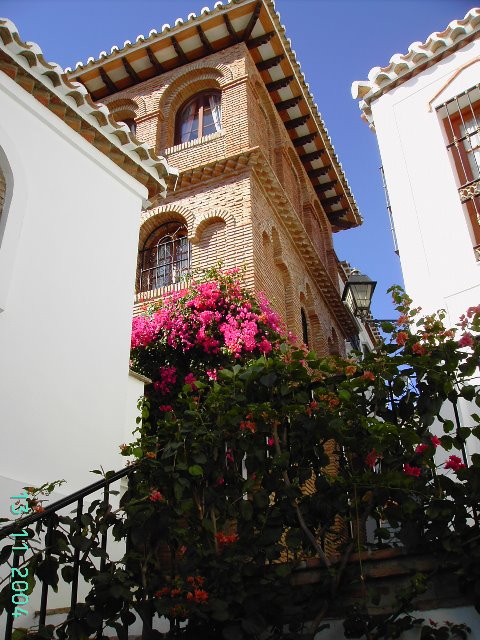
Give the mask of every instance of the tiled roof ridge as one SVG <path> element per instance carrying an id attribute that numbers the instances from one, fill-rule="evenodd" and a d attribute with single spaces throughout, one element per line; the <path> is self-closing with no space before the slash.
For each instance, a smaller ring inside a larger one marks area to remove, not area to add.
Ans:
<path id="1" fill-rule="evenodd" d="M 413 42 L 408 48 L 408 53 L 404 54 L 395 53 L 391 58 L 388 65 L 384 67 L 373 67 L 368 74 L 368 80 L 356 81 L 352 83 L 352 98 L 360 100 L 359 106 L 368 122 L 373 125 L 370 103 L 399 84 L 410 78 L 416 73 L 422 71 L 425 67 L 448 54 L 454 48 L 459 48 L 480 34 L 480 8 L 474 7 L 468 11 L 463 19 L 451 21 L 444 31 L 431 33 L 425 42 Z"/>
<path id="2" fill-rule="evenodd" d="M 87 90 L 81 83 L 69 80 L 65 72 L 58 64 L 46 61 L 39 45 L 33 42 L 23 42 L 16 26 L 9 18 L 0 18 L 0 49 L 20 67 L 59 99 L 78 116 L 105 137 L 109 143 L 158 183 L 164 192 L 166 188 L 165 178 L 171 175 L 178 175 L 177 170 L 169 166 L 165 158 L 156 155 L 153 149 L 137 140 L 126 125 L 116 123 L 105 105 L 93 102 Z"/>
<path id="3" fill-rule="evenodd" d="M 328 131 L 318 108 L 310 91 L 309 85 L 305 80 L 305 76 L 297 59 L 296 53 L 291 46 L 291 40 L 285 36 L 286 28 L 282 25 L 280 14 L 276 9 L 274 0 L 263 0 L 275 22 L 280 37 L 293 68 L 297 71 L 299 84 L 306 101 L 310 108 L 324 140 L 326 149 L 338 171 L 338 176 L 344 188 L 347 199 L 360 224 L 363 220 L 341 164 L 338 159 Z M 192 12 L 188 14 L 187 20 L 176 18 L 173 28 L 170 24 L 163 24 L 161 33 L 152 28 L 147 37 L 140 35 L 136 38 L 136 42 L 132 44 L 129 40 L 125 41 L 123 48 L 112 46 L 110 54 L 101 51 L 97 60 L 92 57 L 88 58 L 87 63 L 77 62 L 76 69 L 81 71 L 103 64 L 116 55 L 128 50 L 153 42 L 157 36 L 167 33 L 175 35 L 183 28 L 187 28 L 203 18 L 207 20 L 212 14 L 227 10 L 234 5 L 250 4 L 258 0 L 226 0 L 226 2 L 219 1 L 215 2 L 213 10 L 206 6 L 201 9 L 199 16 Z M 72 69 L 68 67 L 64 70 L 73 74 Z"/>
<path id="4" fill-rule="evenodd" d="M 206 6 L 201 9 L 199 17 L 193 12 L 189 13 L 186 20 L 180 17 L 176 18 L 173 28 L 169 23 L 163 24 L 160 32 L 155 29 L 151 29 L 147 38 L 142 34 L 138 35 L 134 44 L 129 40 L 125 41 L 123 47 L 112 45 L 110 53 L 102 51 L 98 54 L 98 58 L 89 57 L 85 64 L 80 61 L 76 63 L 75 69 L 84 69 L 95 66 L 98 63 L 103 64 L 111 57 L 130 49 L 134 49 L 137 45 L 142 46 L 146 43 L 153 42 L 157 36 L 167 33 L 173 32 L 174 36 L 179 31 L 181 27 L 190 27 L 192 22 L 193 23 L 205 16 L 209 16 L 213 13 L 218 13 L 232 5 L 249 4 L 257 0 L 227 0 L 226 3 L 219 1 L 215 2 L 213 10 Z M 64 72 L 69 73 L 73 72 L 72 68 L 66 67 Z M 273 6 L 274 6 L 273 0 L 269 0 Z"/>

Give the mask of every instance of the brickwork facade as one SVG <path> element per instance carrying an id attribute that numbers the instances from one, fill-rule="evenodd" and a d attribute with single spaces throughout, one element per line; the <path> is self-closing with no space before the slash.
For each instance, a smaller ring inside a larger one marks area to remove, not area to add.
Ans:
<path id="1" fill-rule="evenodd" d="M 264 291 L 285 320 L 289 330 L 302 337 L 301 309 L 307 318 L 309 344 L 321 354 L 342 350 L 344 331 L 331 303 L 331 291 L 338 297 L 338 268 L 333 249 L 331 226 L 245 43 L 238 44 L 119 92 L 104 100 L 114 114 L 129 115 L 136 120 L 136 136 L 168 159 L 169 164 L 180 169 L 180 178 L 175 190 L 170 189 L 166 199 L 142 215 L 139 237 L 139 251 L 154 228 L 166 222 L 176 221 L 186 225 L 191 246 L 191 270 L 212 266 L 221 261 L 224 267 L 244 267 L 247 285 L 252 289 Z M 193 95 L 206 90 L 219 91 L 221 96 L 221 129 L 213 134 L 181 144 L 175 144 L 176 114 Z M 164 293 L 165 289 L 137 292 L 135 309 Z M 166 289 L 181 288 L 180 282 Z"/>

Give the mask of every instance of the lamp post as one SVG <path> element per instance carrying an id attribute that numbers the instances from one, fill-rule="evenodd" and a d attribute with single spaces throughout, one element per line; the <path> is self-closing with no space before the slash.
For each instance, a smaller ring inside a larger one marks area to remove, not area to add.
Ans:
<path id="1" fill-rule="evenodd" d="M 377 282 L 373 280 L 366 275 L 361 273 L 357 270 L 353 270 L 349 276 L 344 288 L 342 299 L 350 308 L 354 316 L 363 321 L 370 320 L 370 309 L 372 298 Z"/>

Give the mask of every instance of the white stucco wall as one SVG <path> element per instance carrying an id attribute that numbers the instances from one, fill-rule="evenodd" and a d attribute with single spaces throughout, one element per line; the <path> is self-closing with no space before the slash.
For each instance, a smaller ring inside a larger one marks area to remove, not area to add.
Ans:
<path id="1" fill-rule="evenodd" d="M 11 486 L 39 485 L 48 480 L 65 479 L 69 483 L 60 490 L 65 495 L 99 478 L 88 473 L 93 468 L 118 469 L 125 465 L 117 447 L 135 427 L 135 405 L 143 390 L 142 382 L 128 377 L 128 365 L 139 217 L 146 190 L 4 74 L 0 74 L 0 146 L 10 166 L 14 182 L 10 205 L 2 217 L 0 241 L 0 418 L 2 445 L 0 449 L 1 473 L 6 480 L 0 483 L 0 515 L 8 511 Z"/>
<path id="2" fill-rule="evenodd" d="M 475 259 L 465 213 L 458 194 L 458 187 L 452 161 L 447 150 L 441 121 L 435 108 L 460 92 L 477 84 L 480 70 L 480 61 L 467 67 L 449 84 L 445 86 L 458 70 L 480 54 L 480 40 L 471 43 L 383 95 L 372 104 L 372 111 L 389 193 L 406 289 L 416 305 L 421 306 L 428 313 L 443 307 L 448 311 L 450 324 L 454 324 L 467 307 L 480 303 L 480 265 Z"/>

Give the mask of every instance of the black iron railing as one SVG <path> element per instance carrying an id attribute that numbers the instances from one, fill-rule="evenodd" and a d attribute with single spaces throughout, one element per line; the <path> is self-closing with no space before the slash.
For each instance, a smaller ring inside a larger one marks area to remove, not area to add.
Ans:
<path id="1" fill-rule="evenodd" d="M 114 473 L 106 474 L 106 477 L 48 506 L 40 513 L 33 513 L 17 520 L 13 523 L 0 528 L 0 542 L 25 529 L 37 525 L 37 533 L 46 528 L 44 554 L 47 559 L 50 554 L 50 548 L 54 531 L 54 519 L 59 512 L 72 505 L 76 505 L 74 520 L 75 524 L 74 528 L 76 533 L 81 535 L 82 529 L 82 517 L 84 513 L 84 499 L 99 491 L 103 490 L 103 499 L 100 504 L 103 509 L 110 509 L 109 500 L 112 484 L 131 474 L 136 469 L 133 465 Z M 74 613 L 77 604 L 79 580 L 80 558 L 81 551 L 79 546 L 75 546 L 73 554 L 73 571 L 71 583 L 70 606 L 70 616 Z M 49 590 L 48 580 L 43 580 L 42 584 L 40 606 L 38 621 L 40 629 L 45 625 Z M 108 529 L 104 529 L 100 534 L 100 571 L 104 571 L 106 564 L 106 553 L 108 534 Z M 13 609 L 7 612 L 7 619 L 5 633 L 5 640 L 12 640 L 14 619 Z M 19 568 L 21 556 L 25 560 L 25 553 L 13 553 L 10 568 Z M 15 593 L 12 588 L 13 583 L 18 580 L 11 570 L 10 587 L 12 595 Z M 102 638 L 103 626 L 103 620 L 97 629 L 96 638 Z M 14 544 L 18 544 L 18 538 L 14 538 Z M 128 538 L 124 542 L 128 546 Z M 27 545 L 25 552 L 29 551 Z"/>

